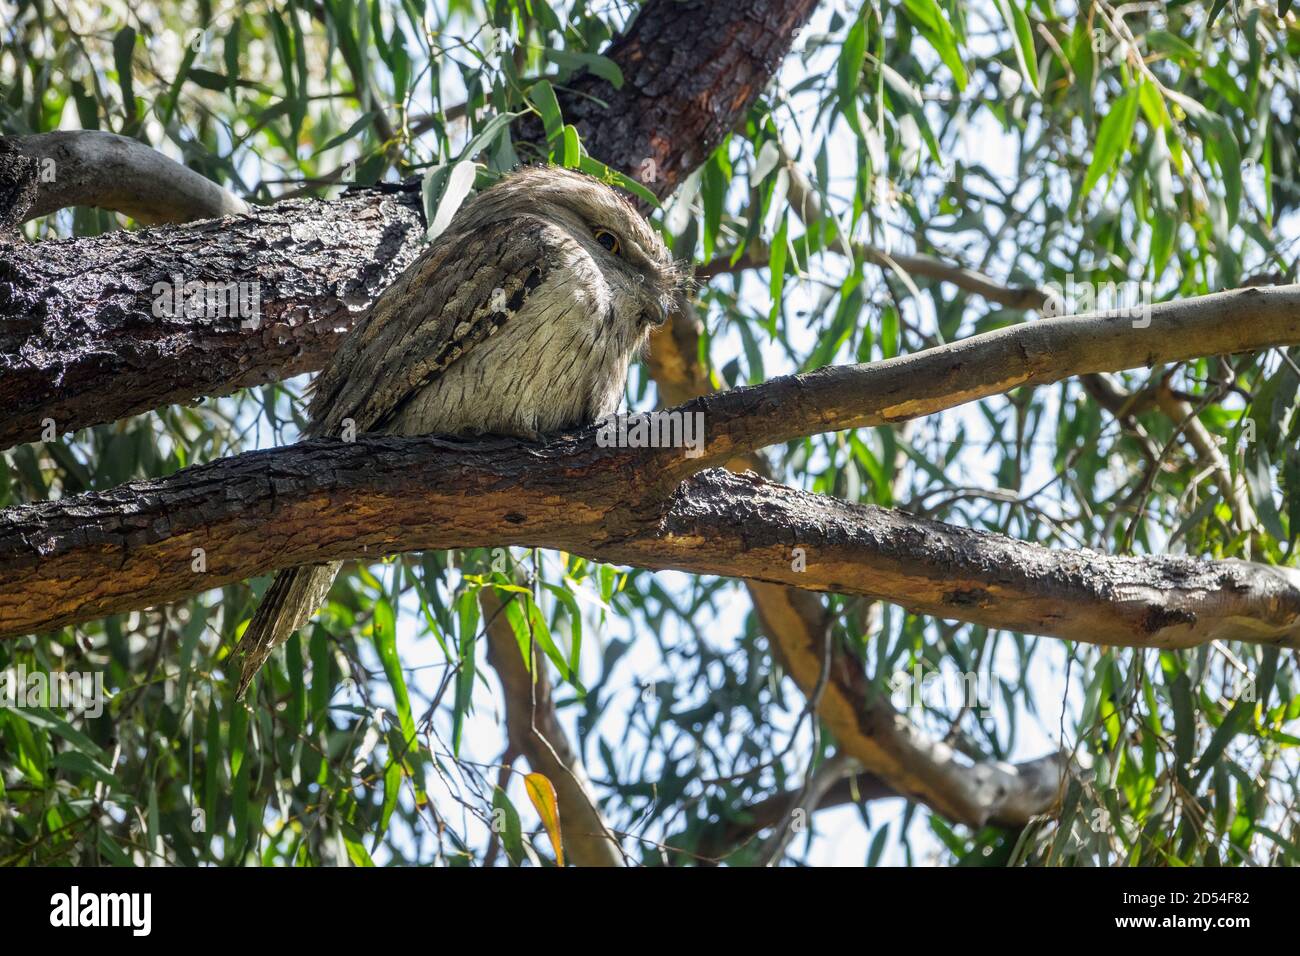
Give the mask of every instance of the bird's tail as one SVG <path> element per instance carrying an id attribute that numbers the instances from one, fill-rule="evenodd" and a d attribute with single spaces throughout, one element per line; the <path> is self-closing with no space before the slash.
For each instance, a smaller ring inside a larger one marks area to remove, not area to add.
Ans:
<path id="1" fill-rule="evenodd" d="M 283 643 L 308 621 L 314 612 L 323 602 L 341 565 L 338 561 L 324 564 L 304 565 L 281 571 L 265 593 L 233 656 L 241 658 L 241 672 L 236 699 L 243 698 L 251 681 L 273 649 Z"/>

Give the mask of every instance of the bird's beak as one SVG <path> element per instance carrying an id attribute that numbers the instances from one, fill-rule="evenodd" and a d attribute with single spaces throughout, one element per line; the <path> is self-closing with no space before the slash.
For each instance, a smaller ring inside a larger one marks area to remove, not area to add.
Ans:
<path id="1" fill-rule="evenodd" d="M 670 316 L 670 311 L 667 303 L 662 300 L 657 300 L 651 304 L 643 314 L 646 324 L 656 327 L 661 327 L 667 322 Z"/>

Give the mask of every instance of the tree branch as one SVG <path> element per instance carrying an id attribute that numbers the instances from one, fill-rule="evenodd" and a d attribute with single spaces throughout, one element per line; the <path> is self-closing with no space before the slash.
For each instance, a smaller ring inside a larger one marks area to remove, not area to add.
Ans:
<path id="1" fill-rule="evenodd" d="M 62 434 L 175 403 L 217 396 L 321 367 L 351 327 L 354 318 L 414 259 L 424 230 L 417 192 L 372 189 L 353 192 L 332 203 L 304 199 L 255 210 L 246 216 L 189 226 L 107 234 L 91 238 L 0 246 L 0 448 L 38 439 L 48 418 Z M 228 307 L 228 289 L 242 290 L 248 302 L 255 294 L 258 310 L 247 322 L 234 308 L 177 310 L 175 315 L 154 314 L 160 295 L 192 281 L 221 292 Z"/>
<path id="2" fill-rule="evenodd" d="M 1294 646 L 1300 633 L 1300 571 L 1237 561 L 1201 561 L 1178 557 L 1112 557 L 1089 551 L 1055 551 L 1006 538 L 796 491 L 761 479 L 712 471 L 693 476 L 664 500 L 654 495 L 664 469 L 662 452 L 599 447 L 592 428 L 536 447 L 512 440 L 460 443 L 437 438 L 402 439 L 368 436 L 350 444 L 323 440 L 245 454 L 107 491 L 0 510 L 0 637 L 38 631 L 178 598 L 291 565 L 419 550 L 511 545 L 554 547 L 600 560 L 752 579 L 883 599 L 920 612 L 1011 630 L 1110 645 L 1186 647 L 1221 638 Z M 791 548 L 804 547 L 808 569 L 794 571 Z M 204 572 L 193 571 L 194 548 L 202 548 Z"/>
<path id="3" fill-rule="evenodd" d="M 2 138 L 1 144 L 36 162 L 36 189 L 29 209 L 12 209 L 13 218 L 27 221 L 72 206 L 89 206 L 116 211 L 149 225 L 184 222 L 248 214 L 250 205 L 197 172 L 178 163 L 137 140 L 109 132 L 93 130 L 77 130 Z"/>
<path id="4" fill-rule="evenodd" d="M 831 367 L 720 393 L 690 403 L 705 411 L 708 429 L 703 458 L 709 464 L 723 463 L 736 454 L 817 433 L 906 421 L 1017 388 L 1046 384 L 1081 375 L 1300 344 L 1300 284 L 1263 289 L 1249 288 L 1154 305 L 1145 327 L 1134 327 L 1130 317 L 1106 313 L 1054 318 L 1006 327 L 937 347 L 875 363 Z"/>
<path id="5" fill-rule="evenodd" d="M 611 167 L 635 178 L 660 198 L 668 195 L 725 140 L 765 88 L 801 28 L 817 5 L 817 0 L 651 0 L 642 8 L 626 32 L 603 52 L 619 66 L 625 80 L 620 88 L 587 71 L 556 91 L 565 121 L 574 124 L 590 153 Z M 546 142 L 540 119 L 532 116 L 518 126 L 519 138 L 534 143 Z"/>
<path id="6" fill-rule="evenodd" d="M 486 625 L 489 661 L 501 681 L 508 739 L 513 749 L 527 759 L 532 770 L 544 774 L 555 787 L 565 852 L 576 866 L 622 866 L 622 852 L 599 811 L 584 770 L 558 718 L 545 665 L 534 660 L 531 675 L 505 611 L 505 604 L 493 588 L 480 589 L 479 599 Z"/>

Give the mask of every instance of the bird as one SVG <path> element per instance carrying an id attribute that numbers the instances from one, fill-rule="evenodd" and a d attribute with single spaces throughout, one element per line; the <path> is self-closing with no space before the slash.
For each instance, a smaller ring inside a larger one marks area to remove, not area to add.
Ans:
<path id="1" fill-rule="evenodd" d="M 616 412 L 623 396 L 629 364 L 646 348 L 650 331 L 666 323 L 681 288 L 683 274 L 658 233 L 627 199 L 596 177 L 567 168 L 543 165 L 519 167 L 465 203 L 446 227 L 364 313 L 312 385 L 305 437 L 348 439 L 356 434 L 476 436 L 488 434 L 530 439 L 585 426 Z M 240 700 L 269 654 L 301 628 L 324 602 L 341 563 L 331 562 L 282 569 L 268 588 L 233 654 L 241 669 L 236 695 Z"/>

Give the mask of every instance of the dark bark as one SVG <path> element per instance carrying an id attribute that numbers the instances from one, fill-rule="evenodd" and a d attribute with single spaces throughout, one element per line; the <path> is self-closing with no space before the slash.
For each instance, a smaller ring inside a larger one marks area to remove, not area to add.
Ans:
<path id="1" fill-rule="evenodd" d="M 322 367 L 357 316 L 415 256 L 424 229 L 417 191 L 362 190 L 332 202 L 298 200 L 259 210 L 250 216 L 64 241 L 0 244 L 0 448 L 40 438 L 43 419 L 52 419 L 59 434 L 174 404 L 222 394 Z M 244 329 L 238 316 L 155 316 L 155 283 L 172 283 L 254 283 L 260 297 L 260 324 Z"/>
<path id="2" fill-rule="evenodd" d="M 26 221 L 28 212 L 35 204 L 39 190 L 39 169 L 36 160 L 24 154 L 5 138 L 0 137 L 0 237 Z"/>
<path id="3" fill-rule="evenodd" d="M 684 178 L 705 161 L 748 112 L 788 52 L 797 33 L 817 6 L 817 0 L 650 0 L 626 32 L 604 52 L 622 71 L 624 82 L 620 89 L 594 74 L 584 73 L 556 92 L 565 120 L 575 125 L 588 151 L 607 165 L 639 181 L 661 198 L 670 194 Z M 520 125 L 519 138 L 537 143 L 545 139 L 538 119 Z"/>
<path id="4" fill-rule="evenodd" d="M 569 551 L 597 560 L 743 578 L 888 600 L 921 613 L 1036 634 L 1118 645 L 1186 647 L 1221 638 L 1300 647 L 1300 572 L 1239 561 L 1202 561 L 1173 557 L 1119 558 L 1086 551 L 1061 551 L 789 489 L 758 478 L 711 470 L 691 477 L 666 498 L 658 495 L 666 452 L 597 447 L 594 428 L 538 446 L 510 440 L 474 442 L 366 437 L 350 443 L 325 440 L 249 453 L 114 490 L 0 510 L 0 637 L 32 632 L 180 598 L 287 566 L 420 550 L 509 545 L 537 546 Z M 203 548 L 203 571 L 193 570 L 194 548 Z M 797 567 L 795 548 L 803 548 L 803 567 Z"/>

